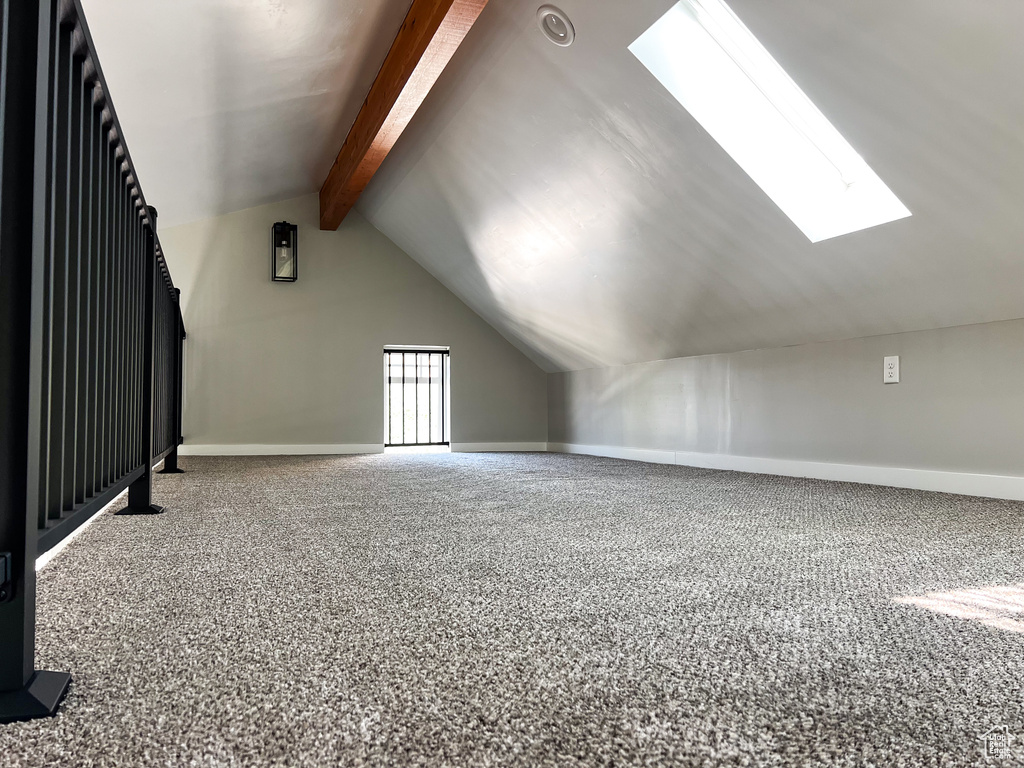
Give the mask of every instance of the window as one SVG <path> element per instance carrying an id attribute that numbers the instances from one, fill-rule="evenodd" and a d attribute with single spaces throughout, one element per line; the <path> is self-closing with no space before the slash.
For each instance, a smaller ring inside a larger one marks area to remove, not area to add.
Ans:
<path id="1" fill-rule="evenodd" d="M 448 446 L 449 350 L 445 348 L 420 348 L 388 347 L 384 349 L 385 393 L 385 447 L 414 446 Z"/>
<path id="2" fill-rule="evenodd" d="M 813 243 L 909 216 L 909 212 L 722 0 L 680 0 L 628 48 Z"/>

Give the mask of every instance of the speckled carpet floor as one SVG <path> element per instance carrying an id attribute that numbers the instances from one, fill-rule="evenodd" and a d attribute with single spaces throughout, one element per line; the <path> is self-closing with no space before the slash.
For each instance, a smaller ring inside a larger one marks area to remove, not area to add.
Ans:
<path id="1" fill-rule="evenodd" d="M 72 671 L 73 687 L 56 719 L 0 726 L 0 766 L 660 766 L 664 765 L 891 766 L 1024 765 L 1024 503 L 560 455 L 456 455 L 189 459 L 182 462 L 188 474 L 158 477 L 155 496 L 169 511 L 153 518 L 104 515 L 39 575 L 39 667 Z"/>

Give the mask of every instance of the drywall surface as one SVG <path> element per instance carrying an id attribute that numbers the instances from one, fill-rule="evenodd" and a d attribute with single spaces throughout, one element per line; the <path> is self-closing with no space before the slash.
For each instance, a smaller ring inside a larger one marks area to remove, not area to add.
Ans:
<path id="1" fill-rule="evenodd" d="M 274 0 L 174 0 L 170 2 L 125 2 L 121 0 L 82 0 L 116 110 L 148 200 L 155 202 L 168 227 L 312 192 L 321 186 L 410 6 L 412 0 Z"/>
<path id="2" fill-rule="evenodd" d="M 315 194 L 159 231 L 161 242 L 176 284 L 182 289 L 182 306 L 186 327 L 184 436 L 188 445 L 379 445 L 383 444 L 384 400 L 382 350 L 385 345 L 450 346 L 451 354 L 452 441 L 470 443 L 546 441 L 546 375 L 355 211 L 335 233 L 318 229 L 318 202 Z M 291 284 L 270 281 L 270 235 L 272 223 L 283 219 L 299 225 L 298 281 Z"/>
<path id="3" fill-rule="evenodd" d="M 492 1 L 358 204 L 370 221 L 549 371 L 566 371 L 1024 318 L 1024 225 L 1024 93 L 1018 72 L 1024 71 L 1024 1 L 900 0 L 728 0 L 730 7 L 842 135 L 914 215 L 905 219 L 813 245 L 694 118 L 629 51 L 628 46 L 674 4 L 672 0 L 557 3 L 573 20 L 578 35 L 569 49 L 549 44 L 534 21 L 538 2 Z M 685 77 L 697 87 L 705 73 L 695 69 Z"/>
<path id="4" fill-rule="evenodd" d="M 1001 322 L 772 349 L 678 359 L 549 375 L 549 441 L 556 443 L 850 464 L 1020 476 L 1024 473 L 1024 320 Z M 883 384 L 883 356 L 900 355 L 901 383 Z"/>

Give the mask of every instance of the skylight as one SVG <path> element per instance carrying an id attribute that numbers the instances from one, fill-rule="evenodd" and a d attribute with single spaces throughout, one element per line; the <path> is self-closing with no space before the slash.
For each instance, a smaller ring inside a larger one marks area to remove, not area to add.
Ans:
<path id="1" fill-rule="evenodd" d="M 719 0 L 681 0 L 630 45 L 629 49 L 813 243 L 910 216 L 909 211 L 815 106 L 725 3 Z"/>

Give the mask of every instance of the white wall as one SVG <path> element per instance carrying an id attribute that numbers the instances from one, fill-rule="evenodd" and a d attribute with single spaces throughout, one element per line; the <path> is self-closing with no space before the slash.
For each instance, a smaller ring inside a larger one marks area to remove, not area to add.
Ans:
<path id="1" fill-rule="evenodd" d="M 1010 321 L 736 353 L 686 358 L 549 375 L 549 439 L 556 448 L 684 464 L 881 483 L 1024 499 L 1024 320 Z M 901 356 L 901 384 L 882 383 L 883 356 Z"/>
<path id="2" fill-rule="evenodd" d="M 159 231 L 161 242 L 176 284 L 182 289 L 182 307 L 187 331 L 184 430 L 187 451 L 220 450 L 225 446 L 257 451 L 259 446 L 293 446 L 290 450 L 379 450 L 383 442 L 384 415 L 382 349 L 389 344 L 451 346 L 452 443 L 542 446 L 547 437 L 545 374 L 354 210 L 336 233 L 319 231 L 316 194 Z M 299 279 L 294 285 L 270 281 L 270 226 L 281 219 L 299 224 Z"/>

